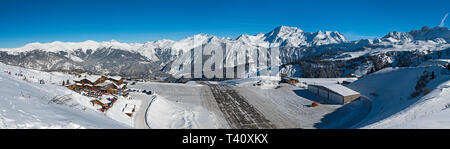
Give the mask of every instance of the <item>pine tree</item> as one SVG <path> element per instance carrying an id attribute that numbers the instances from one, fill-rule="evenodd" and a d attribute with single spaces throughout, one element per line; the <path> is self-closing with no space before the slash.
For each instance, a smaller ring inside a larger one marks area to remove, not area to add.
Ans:
<path id="1" fill-rule="evenodd" d="M 66 80 L 66 85 L 70 84 L 70 81 L 68 80 Z"/>
<path id="2" fill-rule="evenodd" d="M 62 86 L 65 86 L 65 82 L 63 80 L 62 82 Z"/>

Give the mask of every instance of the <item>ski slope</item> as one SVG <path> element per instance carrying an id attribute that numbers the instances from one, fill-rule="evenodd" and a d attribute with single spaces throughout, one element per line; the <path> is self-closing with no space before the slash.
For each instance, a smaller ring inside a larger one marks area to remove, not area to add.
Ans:
<path id="1" fill-rule="evenodd" d="M 450 78 L 447 78 L 447 81 L 441 84 L 433 91 L 427 95 L 422 97 L 415 104 L 404 110 L 386 119 L 365 127 L 363 128 L 402 128 L 409 129 L 407 128 L 436 129 L 450 129 L 450 108 L 447 106 L 450 105 L 450 81 L 448 81 Z"/>
<path id="2" fill-rule="evenodd" d="M 147 119 L 149 124 L 152 129 L 212 129 L 217 128 L 215 123 L 214 116 L 204 108 L 202 107 L 184 103 L 185 104 L 175 102 L 168 100 L 161 96 L 157 96 L 156 101 L 155 99 L 148 111 Z"/>
<path id="3" fill-rule="evenodd" d="M 156 93 L 156 98 L 148 108 L 147 115 L 147 121 L 152 129 L 208 129 L 227 128 L 227 125 L 224 121 L 218 108 L 212 100 L 212 95 L 208 95 L 207 91 L 204 90 L 208 87 L 198 84 L 192 83 L 187 84 L 169 83 L 142 82 L 138 82 L 134 85 L 128 87 L 141 90 L 150 90 Z"/>
<path id="4" fill-rule="evenodd" d="M 87 128 L 91 129 L 98 128 L 129 128 L 128 126 L 113 120 L 105 116 L 100 113 L 88 108 L 84 108 L 79 102 L 85 100 L 89 101 L 90 100 L 61 86 L 46 84 L 40 84 L 35 82 L 23 80 L 23 78 L 1 72 L 0 77 L 0 128 L 5 129 L 80 129 Z M 59 98 L 60 100 L 51 103 L 50 100 Z M 5 69 L 2 66 L 2 71 Z"/>
<path id="5" fill-rule="evenodd" d="M 120 96 L 114 104 L 114 106 L 104 113 L 102 113 L 96 109 L 99 109 L 98 105 L 93 105 L 90 101 L 94 99 L 89 97 L 83 96 L 66 88 L 61 85 L 63 81 L 69 80 L 71 83 L 75 80 L 80 80 L 85 78 L 89 80 L 94 81 L 100 77 L 99 75 L 80 74 L 81 77 L 60 72 L 45 72 L 7 65 L 0 63 L 0 68 L 1 74 L 7 78 L 19 81 L 21 84 L 14 88 L 18 93 L 13 94 L 22 95 L 23 86 L 28 85 L 32 85 L 42 91 L 41 94 L 26 94 L 25 96 L 32 98 L 34 96 L 37 98 L 42 99 L 48 102 L 50 99 L 57 98 L 63 101 L 56 101 L 59 103 L 68 107 L 76 108 L 82 111 L 88 110 L 96 113 L 96 114 L 108 119 L 112 119 L 125 125 L 126 128 L 134 128 L 134 119 L 123 113 L 122 110 L 127 104 L 129 105 L 136 106 L 136 111 L 141 110 L 141 102 L 146 98 L 133 93 L 127 98 Z M 112 78 L 118 79 L 121 77 L 115 76 L 108 76 Z M 0 90 L 0 94 L 5 94 L 6 90 Z M 99 128 L 116 128 L 114 127 L 104 126 Z M 40 80 L 44 80 L 45 84 L 39 84 Z M 9 76 L 5 71 L 12 72 Z M 15 98 L 7 98 L 11 100 Z"/>
<path id="6" fill-rule="evenodd" d="M 450 85 L 450 73 L 441 65 L 427 65 L 427 66 L 404 68 L 386 68 L 375 73 L 362 78 L 349 85 L 349 87 L 359 92 L 363 95 L 371 100 L 372 104 L 372 108 L 369 114 L 358 123 L 350 128 L 450 128 L 449 110 L 445 107 L 450 103 L 450 94 L 448 89 Z M 431 92 L 412 98 L 411 94 L 415 91 L 415 87 L 419 78 L 423 75 L 424 71 L 435 72 L 435 78 L 429 81 L 426 86 Z"/>

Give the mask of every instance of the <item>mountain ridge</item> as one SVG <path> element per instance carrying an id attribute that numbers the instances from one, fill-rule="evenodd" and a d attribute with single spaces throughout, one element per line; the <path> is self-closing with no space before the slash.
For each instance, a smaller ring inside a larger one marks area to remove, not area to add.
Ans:
<path id="1" fill-rule="evenodd" d="M 179 48 L 176 44 L 181 44 L 192 41 L 199 42 L 201 43 L 207 40 L 216 38 L 222 40 L 231 40 L 229 41 L 238 40 L 240 36 L 245 37 L 245 36 L 256 37 L 261 37 L 261 35 L 264 35 L 264 41 L 274 41 L 278 39 L 279 42 L 283 42 L 285 40 L 290 36 L 302 38 L 302 35 L 292 35 L 301 33 L 311 35 L 317 34 L 315 35 L 323 36 L 324 34 L 322 31 L 312 32 L 306 32 L 296 27 L 280 26 L 265 34 L 261 33 L 254 35 L 243 34 L 233 38 L 225 37 L 220 37 L 209 34 L 205 34 L 203 33 L 194 35 L 178 41 L 166 39 L 157 40 L 153 41 L 149 41 L 142 43 L 133 43 L 119 42 L 115 40 L 105 41 L 99 41 L 89 40 L 78 42 L 67 42 L 55 41 L 48 43 L 41 43 L 39 42 L 29 43 L 21 47 L 15 48 L 0 48 L 0 50 L 5 51 L 9 49 L 12 50 L 18 50 L 22 52 L 27 50 L 44 49 L 53 49 L 60 46 L 62 50 L 63 49 L 70 48 L 71 45 L 74 50 L 81 48 L 85 48 L 95 50 L 94 47 L 100 48 L 110 46 L 115 46 L 123 48 L 140 49 L 144 47 L 154 46 L 156 48 L 165 48 L 169 46 L 175 44 L 178 49 Z M 326 31 L 325 35 L 334 34 L 341 35 L 342 41 L 346 41 L 342 34 L 336 31 Z M 311 43 L 315 36 L 309 40 Z M 273 40 L 266 38 L 277 38 Z M 273 37 L 266 37 L 268 36 L 275 36 Z M 293 46 L 298 46 L 297 44 Z M 290 32 L 294 31 L 294 33 Z"/>
<path id="2" fill-rule="evenodd" d="M 305 77 L 317 76 L 322 77 L 339 77 L 354 74 L 358 76 L 365 75 L 373 67 L 380 68 L 392 62 L 399 63 L 404 66 L 404 62 L 394 61 L 389 59 L 399 59 L 396 55 L 411 54 L 422 57 L 433 51 L 438 51 L 449 48 L 450 29 L 443 27 L 432 28 L 426 27 L 408 32 L 391 32 L 382 38 L 347 41 L 343 35 L 336 31 L 329 31 L 305 32 L 297 27 L 280 26 L 267 33 L 259 33 L 255 35 L 243 34 L 234 38 L 217 37 L 209 34 L 200 34 L 177 41 L 165 39 L 142 43 L 122 43 L 114 40 L 99 42 L 89 40 L 82 42 L 63 42 L 57 41 L 49 43 L 31 43 L 19 48 L 0 49 L 0 62 L 12 65 L 41 70 L 64 70 L 81 69 L 87 71 L 117 75 L 147 77 L 166 73 L 171 76 L 180 72 L 174 68 L 171 68 L 171 64 L 180 62 L 185 65 L 190 65 L 189 56 L 183 56 L 194 48 L 201 46 L 208 46 L 217 47 L 223 43 L 230 44 L 224 56 L 228 59 L 236 58 L 233 52 L 244 49 L 248 50 L 252 53 L 258 51 L 259 46 L 268 48 L 279 47 L 282 71 L 289 72 L 297 72 Z M 310 59 L 314 59 L 318 63 L 322 61 L 348 61 L 360 57 L 366 57 L 356 61 L 354 65 L 347 66 L 342 63 L 336 65 L 339 69 L 333 68 L 322 72 L 327 74 L 314 74 L 319 72 L 309 68 L 320 66 L 309 63 L 301 67 L 286 66 Z M 234 63 L 225 63 L 225 67 L 233 67 Z M 352 67 L 350 71 L 340 67 Z M 382 55 L 381 58 L 374 57 L 370 55 Z M 383 55 L 390 50 L 392 55 Z M 400 51 L 413 51 L 404 53 Z M 411 59 L 404 59 L 411 62 Z M 380 62 L 384 64 L 374 64 Z"/>

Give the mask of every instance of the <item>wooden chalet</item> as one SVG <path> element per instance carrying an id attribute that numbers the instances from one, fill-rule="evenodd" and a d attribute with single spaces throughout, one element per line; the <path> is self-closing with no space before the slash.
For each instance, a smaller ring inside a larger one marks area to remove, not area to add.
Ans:
<path id="1" fill-rule="evenodd" d="M 124 82 L 124 78 L 122 78 L 118 80 L 104 76 L 102 76 L 93 82 L 87 79 L 83 79 L 79 81 L 75 81 L 74 80 L 75 84 L 67 85 L 66 87 L 75 91 L 79 92 L 83 91 L 88 92 L 89 95 L 110 94 L 118 94 L 122 91 L 126 89 L 126 85 Z M 95 93 L 90 93 L 90 92 L 94 92 Z"/>

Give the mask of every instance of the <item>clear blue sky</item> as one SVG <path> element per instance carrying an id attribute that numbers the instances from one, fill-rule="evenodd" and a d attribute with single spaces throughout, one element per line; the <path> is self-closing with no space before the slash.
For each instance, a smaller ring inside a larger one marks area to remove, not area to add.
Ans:
<path id="1" fill-rule="evenodd" d="M 76 41 L 94 40 L 99 41 L 117 40 L 121 42 L 138 42 L 153 41 L 159 39 L 166 39 L 179 40 L 200 33 L 204 33 L 224 37 L 234 37 L 242 33 L 254 34 L 261 32 L 265 33 L 280 25 L 294 26 L 310 32 L 320 30 L 336 30 L 342 32 L 349 40 L 382 36 L 391 31 L 408 31 L 426 26 L 434 27 L 439 25 L 445 13 L 450 12 L 450 0 L 376 0 L 372 1 L 360 0 L 349 0 L 345 1 L 331 0 L 214 0 L 162 0 L 158 1 L 130 0 L 123 1 L 107 0 L 0 0 L 0 48 L 18 47 L 31 42 Z"/>

